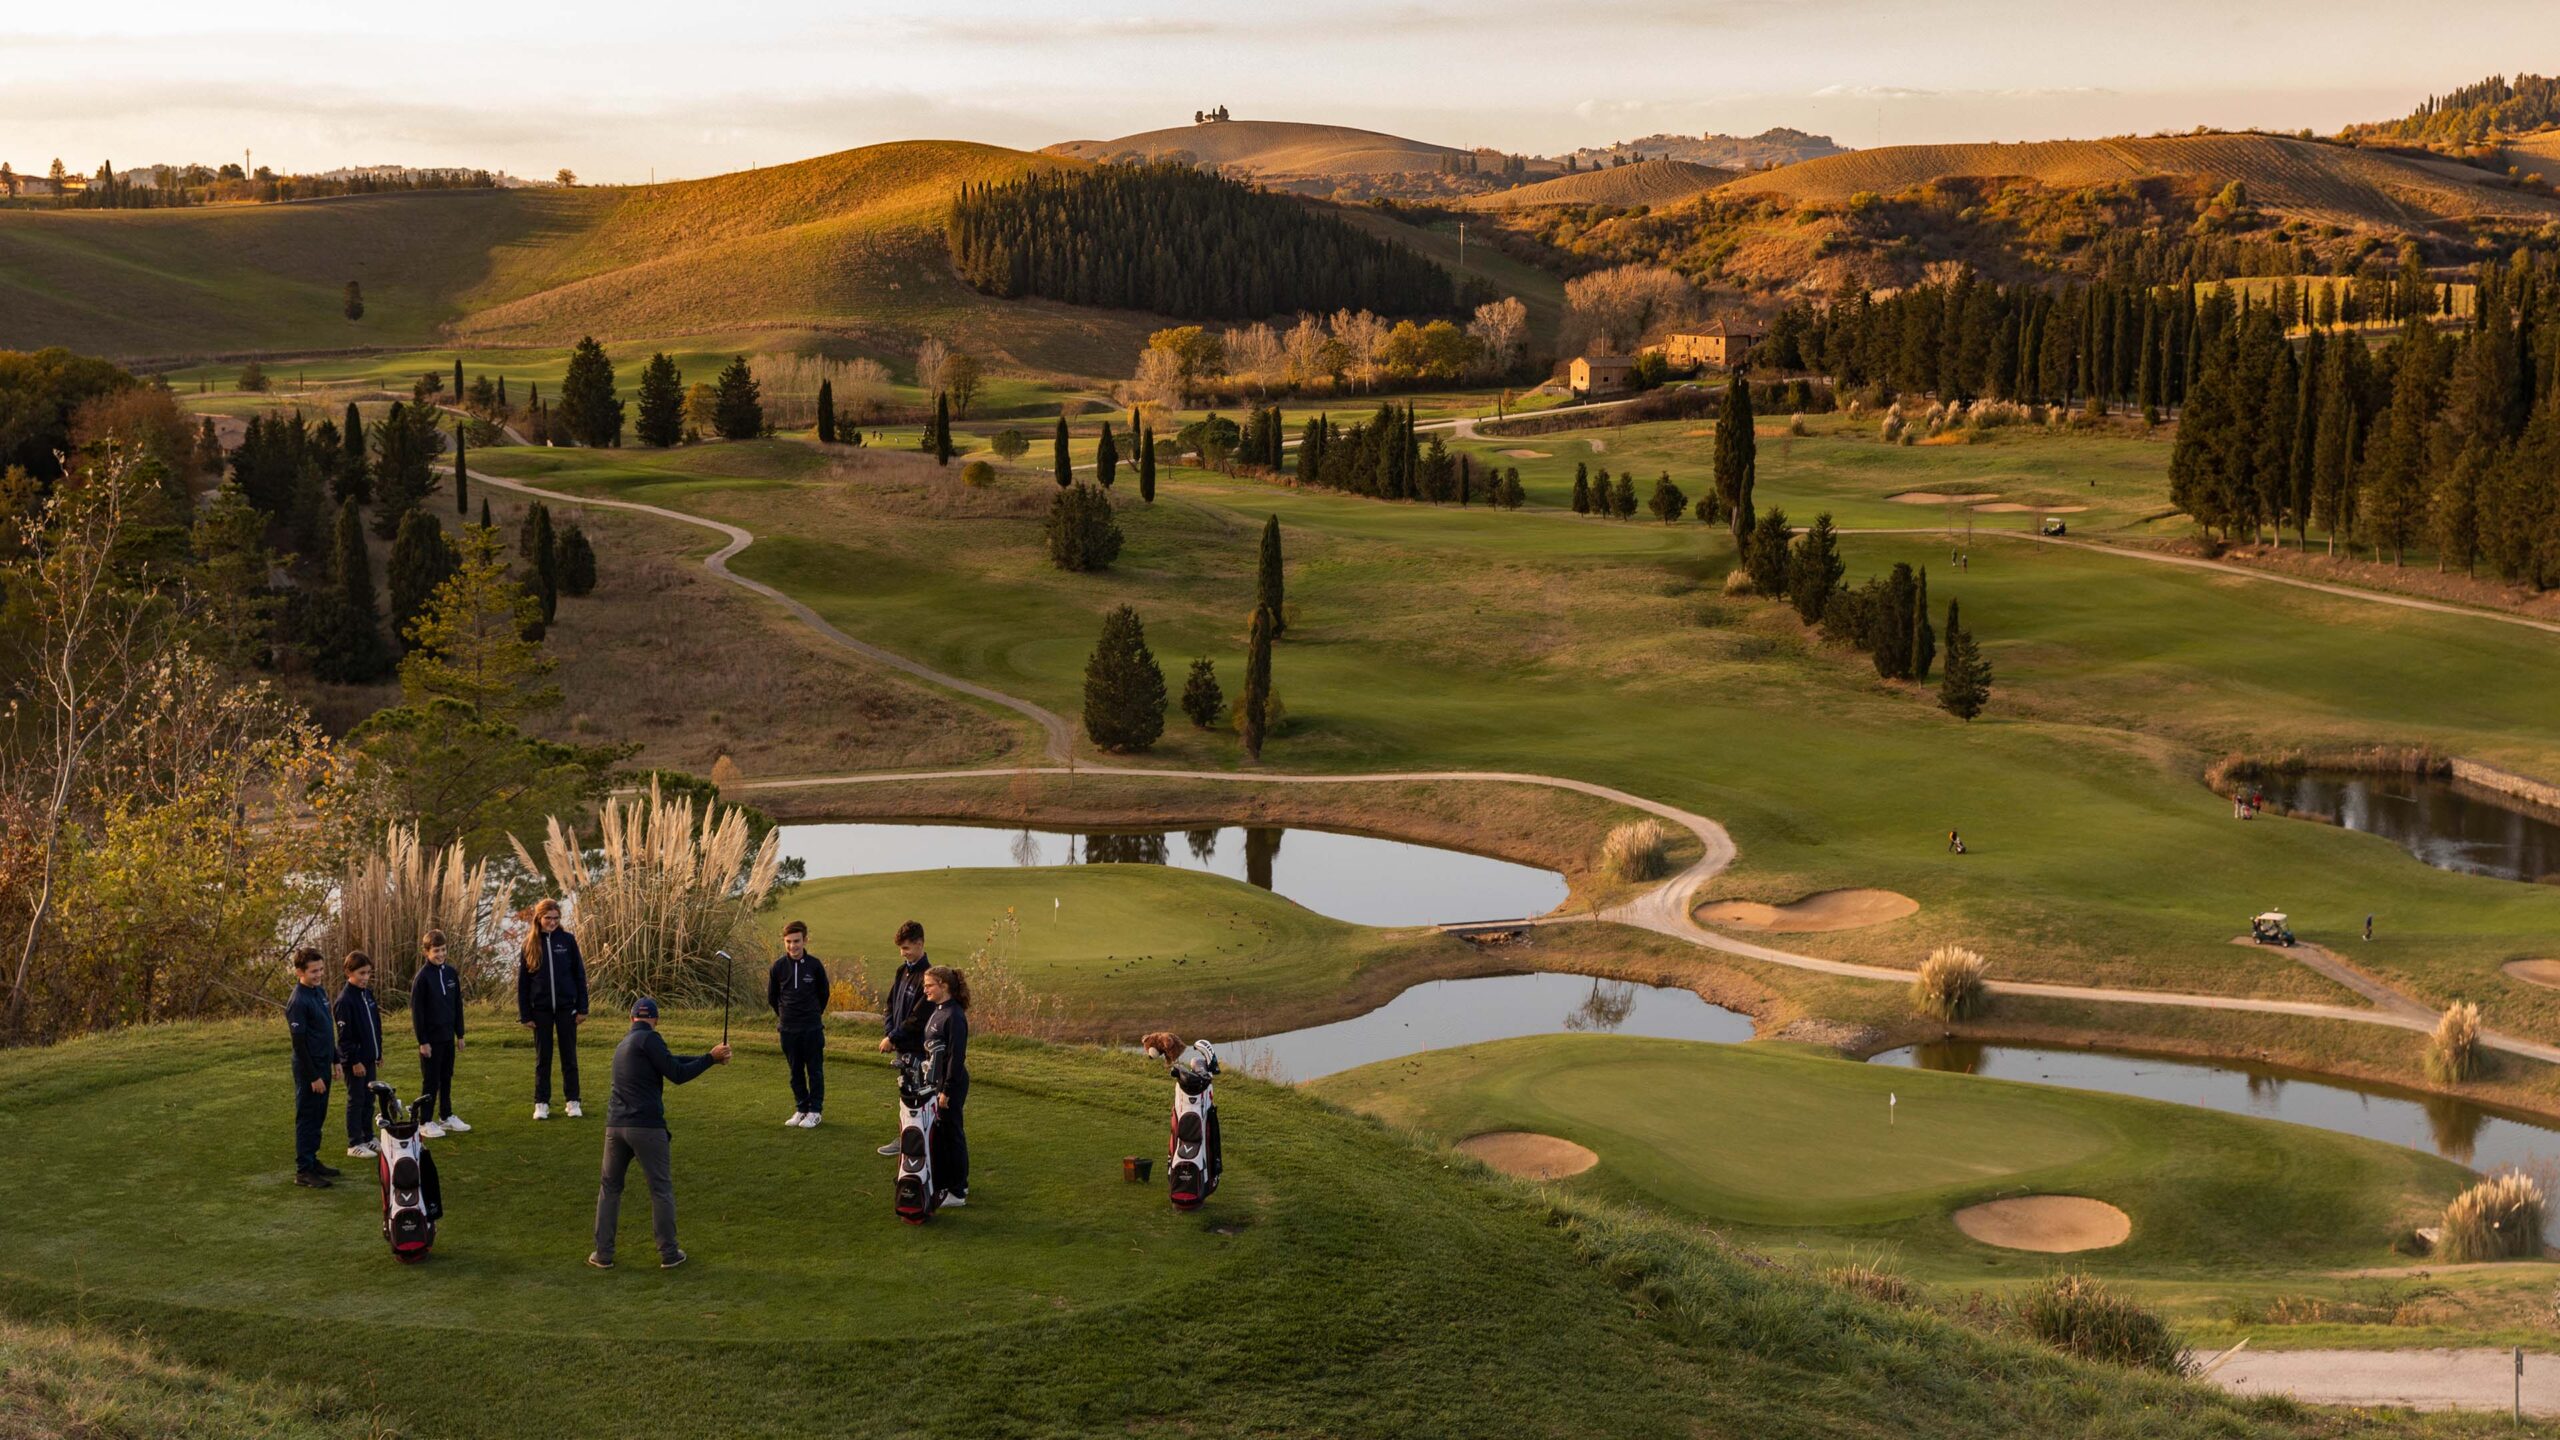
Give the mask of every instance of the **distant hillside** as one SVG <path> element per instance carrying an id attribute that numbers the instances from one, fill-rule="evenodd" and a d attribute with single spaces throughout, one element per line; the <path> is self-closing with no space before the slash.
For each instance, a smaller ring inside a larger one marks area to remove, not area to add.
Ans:
<path id="1" fill-rule="evenodd" d="M 2368 134 L 2440 144 L 2477 144 L 2496 136 L 2524 134 L 2560 125 L 2560 78 L 2519 73 L 2511 79 L 2493 75 L 2478 83 L 2427 98 L 2411 115 L 2394 121 L 2350 127 L 2349 134 Z"/>
<path id="2" fill-rule="evenodd" d="M 1663 206 L 1677 203 L 1740 178 L 1737 172 L 1678 160 L 1656 159 L 1586 171 L 1475 198 L 1465 202 L 1468 209 L 1507 210 L 1553 205 L 1592 204 Z"/>
<path id="3" fill-rule="evenodd" d="M 0 211 L 0 348 L 60 344 L 95 353 L 142 358 L 428 344 L 451 338 L 486 344 L 562 344 L 584 334 L 623 339 L 804 329 L 899 353 L 930 331 L 1006 364 L 1085 374 L 1116 373 L 1148 327 L 1142 318 L 980 297 L 952 277 L 942 223 L 958 187 L 1073 163 L 979 144 L 910 142 L 859 149 L 755 171 L 655 186 L 369 196 L 291 205 L 124 212 Z M 346 281 L 362 283 L 367 315 L 352 326 L 339 313 Z"/>
<path id="4" fill-rule="evenodd" d="M 2185 178 L 2216 185 L 2241 181 L 2251 204 L 2263 209 L 2357 230 L 2411 233 L 2444 222 L 2490 219 L 2546 220 L 2560 218 L 2560 200 L 2517 190 L 2474 168 L 2267 135 L 2239 134 L 2085 141 L 1900 146 L 1850 152 L 1737 179 L 1723 188 L 1726 194 L 1767 193 L 1815 203 L 1844 203 L 1860 193 L 1885 195 L 1957 177 L 2022 177 L 2057 189 L 2100 186 L 2152 177 Z"/>
<path id="5" fill-rule="evenodd" d="M 1156 130 L 1112 140 L 1069 141 L 1047 147 L 1043 153 L 1083 160 L 1180 159 L 1207 166 L 1239 168 L 1256 175 L 1340 176 L 1439 171 L 1445 162 L 1473 153 L 1467 149 L 1428 143 L 1351 127 L 1274 121 L 1232 120 Z"/>
<path id="6" fill-rule="evenodd" d="M 1718 168 L 1741 171 L 1786 165 L 1846 152 L 1831 137 L 1815 135 L 1791 128 L 1775 127 L 1750 138 L 1710 133 L 1699 136 L 1656 134 L 1626 141 L 1616 146 L 1575 151 L 1582 165 L 1617 154 L 1632 154 L 1649 159 L 1675 159 Z"/>

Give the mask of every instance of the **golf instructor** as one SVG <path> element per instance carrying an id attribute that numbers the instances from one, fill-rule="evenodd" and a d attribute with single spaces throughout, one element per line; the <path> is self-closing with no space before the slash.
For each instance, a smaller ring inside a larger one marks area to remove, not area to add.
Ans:
<path id="1" fill-rule="evenodd" d="M 726 1042 L 700 1056 L 677 1059 L 656 1030 L 660 1010 L 654 999 L 644 996 L 633 1003 L 631 1028 L 618 1045 L 612 1064 L 612 1087 L 604 1143 L 593 1249 L 585 1263 L 599 1269 L 613 1269 L 620 1203 L 628 1168 L 636 1157 L 650 1189 L 654 1237 L 663 1270 L 682 1265 L 688 1256 L 677 1245 L 670 1145 L 662 1092 L 668 1079 L 680 1085 L 731 1059 Z"/>

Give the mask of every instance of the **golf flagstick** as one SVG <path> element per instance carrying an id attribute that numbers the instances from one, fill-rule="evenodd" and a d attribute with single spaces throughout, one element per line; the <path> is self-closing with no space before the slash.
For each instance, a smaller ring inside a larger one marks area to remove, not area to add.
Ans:
<path id="1" fill-rule="evenodd" d="M 714 952 L 724 963 L 723 981 L 724 1000 L 722 1045 L 728 1044 L 732 985 L 735 960 L 724 950 Z"/>

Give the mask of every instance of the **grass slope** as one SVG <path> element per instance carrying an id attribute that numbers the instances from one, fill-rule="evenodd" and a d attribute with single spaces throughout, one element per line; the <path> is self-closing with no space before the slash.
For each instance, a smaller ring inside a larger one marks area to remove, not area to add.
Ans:
<path id="1" fill-rule="evenodd" d="M 1677 159 L 1660 158 L 1573 174 L 1468 200 L 1467 209 L 1504 210 L 1568 204 L 1633 206 L 1674 204 L 1741 178 L 1741 173 Z"/>
<path id="2" fill-rule="evenodd" d="M 2469 1178 L 2461 1167 L 2416 1152 L 2301 1127 L 2083 1091 L 1879 1067 L 1765 1048 L 1589 1035 L 1549 1035 L 1439 1051 L 1366 1066 L 1315 1082 L 1315 1093 L 1446 1142 L 1501 1129 L 1555 1134 L 1598 1152 L 1598 1167 L 1557 1184 L 1566 1190 L 1734 1228 L 1752 1243 L 1870 1252 L 1885 1245 L 1915 1274 L 1965 1278 L 2043 1272 L 2050 1262 L 1984 1245 L 1960 1234 L 1948 1218 L 1964 1205 L 2025 1193 L 2089 1196 L 2117 1205 L 2135 1221 L 2125 1245 L 2075 1256 L 2075 1263 L 2107 1276 L 2273 1273 L 2390 1262 L 2393 1229 L 2436 1213 Z"/>
<path id="3" fill-rule="evenodd" d="M 1068 141 L 1046 147 L 1044 153 L 1086 160 L 1101 160 L 1133 153 L 1150 159 L 1186 155 L 1199 164 L 1214 167 L 1236 166 L 1255 173 L 1297 175 L 1398 173 L 1437 170 L 1444 159 L 1469 154 L 1466 150 L 1345 126 L 1288 122 L 1243 120 L 1164 128 L 1109 140 Z"/>
<path id="4" fill-rule="evenodd" d="M 1701 1417 L 1746 1417 L 1765 1436 L 2339 1435 L 2340 1421 L 2085 1367 L 1748 1264 L 1686 1237 L 1552 1211 L 1293 1092 L 1229 1078 L 1227 1185 L 1201 1214 L 1172 1212 L 1159 1187 L 1122 1184 L 1118 1157 L 1160 1146 L 1168 1086 L 1134 1057 L 982 1040 L 975 1056 L 973 1205 L 916 1231 L 888 1216 L 888 1167 L 870 1148 L 888 1118 L 885 1070 L 839 1050 L 829 1127 L 785 1132 L 782 1066 L 769 1040 L 743 1034 L 739 1062 L 671 1094 L 683 1236 L 694 1262 L 671 1275 L 647 1265 L 638 1206 L 625 1206 L 623 1270 L 584 1269 L 600 1121 L 533 1123 L 521 1114 L 529 1045 L 501 1022 L 464 1053 L 459 1095 L 476 1131 L 437 1144 L 449 1212 L 433 1258 L 405 1269 L 384 1254 L 369 1186 L 303 1193 L 286 1183 L 288 1114 L 276 1026 L 259 1021 L 158 1028 L 0 1057 L 0 1122 L 15 1139 L 0 1178 L 0 1310 L 46 1321 L 73 1310 L 141 1333 L 180 1361 L 283 1384 L 334 1387 L 336 1404 L 432 1436 L 650 1432 L 966 1436 L 1259 1434 L 1572 1435 L 1695 1435 Z M 671 1017 L 679 1051 L 716 1036 L 702 1020 Z M 620 1027 L 599 1021 L 592 1058 Z"/>
<path id="5" fill-rule="evenodd" d="M 2485 217 L 2560 218 L 2560 200 L 2507 188 L 2478 170 L 2281 137 L 2234 134 L 2028 143 L 1893 146 L 1829 156 L 1738 179 L 1723 188 L 1734 194 L 1776 193 L 1796 199 L 1841 204 L 1859 192 L 1892 193 L 1956 176 L 2021 177 L 2059 188 L 2103 185 L 2153 176 L 2185 176 L 2211 182 L 2241 181 L 2255 205 L 2354 228 L 2409 231 L 2439 221 Z"/>

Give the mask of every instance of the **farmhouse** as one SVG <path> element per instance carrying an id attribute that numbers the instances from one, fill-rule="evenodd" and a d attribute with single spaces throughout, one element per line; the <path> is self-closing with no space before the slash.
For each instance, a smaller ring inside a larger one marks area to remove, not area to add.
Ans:
<path id="1" fill-rule="evenodd" d="M 1570 390 L 1577 397 L 1623 393 L 1633 388 L 1633 361 L 1630 357 L 1595 355 L 1575 358 L 1570 367 Z"/>
<path id="2" fill-rule="evenodd" d="M 1727 368 L 1740 364 L 1760 337 L 1762 331 L 1746 322 L 1715 321 L 1696 331 L 1666 335 L 1661 347 L 1666 359 L 1674 369 Z"/>

